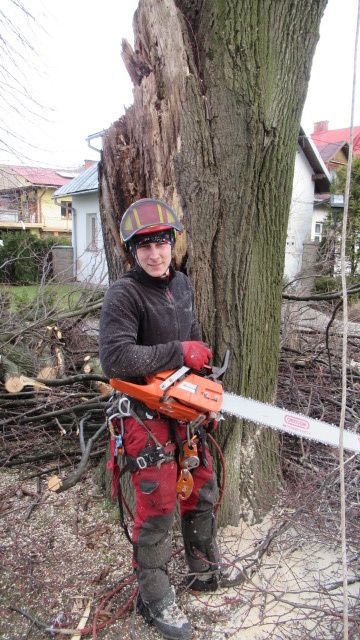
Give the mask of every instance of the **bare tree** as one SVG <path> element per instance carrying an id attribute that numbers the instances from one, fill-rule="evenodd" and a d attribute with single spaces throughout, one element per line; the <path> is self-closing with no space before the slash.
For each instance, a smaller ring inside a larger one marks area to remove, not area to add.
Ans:
<path id="1" fill-rule="evenodd" d="M 30 140 L 31 136 L 22 135 L 24 119 L 30 127 L 38 127 L 50 112 L 38 101 L 29 81 L 33 74 L 34 67 L 40 67 L 36 46 L 36 42 L 43 27 L 35 12 L 27 7 L 27 3 L 16 0 L 7 0 L 0 9 L 0 26 L 1 30 L 0 45 L 0 105 L 2 116 L 2 121 L 0 127 L 0 151 L 5 159 L 15 157 L 22 163 L 30 158 L 34 145 Z M 5 169 L 0 168 L 0 176 Z"/>

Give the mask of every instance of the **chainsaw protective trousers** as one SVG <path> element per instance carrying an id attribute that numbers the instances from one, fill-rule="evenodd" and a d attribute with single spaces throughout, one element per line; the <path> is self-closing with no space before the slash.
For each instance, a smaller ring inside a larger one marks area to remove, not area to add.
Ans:
<path id="1" fill-rule="evenodd" d="M 132 472 L 132 480 L 135 492 L 136 506 L 133 534 L 133 543 L 134 547 L 133 564 L 136 570 L 141 596 L 145 602 L 160 600 L 171 590 L 166 568 L 171 555 L 171 533 L 177 501 L 176 483 L 178 474 L 178 464 L 175 458 L 167 462 Z M 212 458 L 206 446 L 207 467 L 202 464 L 192 471 L 194 487 L 189 499 L 180 502 L 180 510 L 186 557 L 190 572 L 202 572 L 217 568 L 219 560 L 215 536 L 216 534 L 213 510 L 217 497 L 217 488 L 213 473 Z M 158 418 L 144 421 L 145 428 L 132 418 L 127 418 L 124 422 L 124 443 L 126 454 L 136 458 L 148 446 L 155 443 L 150 434 L 153 434 L 159 443 L 164 446 L 172 441 L 168 421 Z M 179 424 L 179 434 L 181 439 L 186 440 L 186 428 Z"/>

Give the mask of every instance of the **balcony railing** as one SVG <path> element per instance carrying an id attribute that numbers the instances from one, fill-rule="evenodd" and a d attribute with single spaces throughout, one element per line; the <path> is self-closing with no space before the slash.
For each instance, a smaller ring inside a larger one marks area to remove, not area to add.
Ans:
<path id="1" fill-rule="evenodd" d="M 35 213 L 30 213 L 25 211 L 21 212 L 7 209 L 0 210 L 0 222 L 4 222 L 19 223 L 23 222 L 27 224 L 32 223 L 38 223 L 37 217 Z"/>

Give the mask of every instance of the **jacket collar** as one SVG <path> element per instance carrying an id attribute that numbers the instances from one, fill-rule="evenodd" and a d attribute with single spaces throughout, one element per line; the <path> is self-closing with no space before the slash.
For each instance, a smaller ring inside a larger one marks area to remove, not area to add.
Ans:
<path id="1" fill-rule="evenodd" d="M 137 263 L 130 273 L 132 273 L 135 278 L 140 282 L 144 284 L 152 285 L 161 288 L 165 288 L 173 278 L 175 274 L 175 269 L 170 264 L 169 271 L 169 275 L 162 278 L 156 277 L 151 276 L 144 271 Z"/>

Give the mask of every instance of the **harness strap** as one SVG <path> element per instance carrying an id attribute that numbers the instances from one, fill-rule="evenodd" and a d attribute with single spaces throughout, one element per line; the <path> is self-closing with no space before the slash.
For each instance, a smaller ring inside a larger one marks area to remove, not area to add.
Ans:
<path id="1" fill-rule="evenodd" d="M 124 472 L 124 467 L 120 472 L 118 477 L 117 482 L 118 487 L 117 496 L 119 511 L 119 518 L 120 524 L 130 544 L 132 544 L 132 538 L 128 528 L 124 513 L 124 501 L 121 482 L 120 479 Z"/>
<path id="2" fill-rule="evenodd" d="M 175 443 L 175 447 L 177 450 L 178 456 L 182 451 L 182 438 L 180 438 L 178 427 L 178 421 L 172 418 L 167 417 L 167 421 L 169 426 L 169 431 L 170 437 L 173 441 Z"/>
<path id="3" fill-rule="evenodd" d="M 163 463 L 172 461 L 175 457 L 175 453 L 176 445 L 173 443 L 169 443 L 164 445 L 149 446 L 142 450 L 138 457 L 133 457 L 126 454 L 126 468 L 132 472 L 140 469 L 144 469 L 150 466 L 159 466 Z"/>
<path id="4" fill-rule="evenodd" d="M 144 423 L 143 421 L 135 411 L 130 406 L 129 411 L 129 415 L 134 419 L 144 428 L 148 435 L 148 439 L 150 439 L 151 438 L 155 443 L 157 448 L 162 446 L 156 437 L 151 431 Z"/>
<path id="5" fill-rule="evenodd" d="M 206 456 L 206 438 L 207 434 L 203 426 L 199 425 L 196 430 L 196 434 L 198 435 L 200 443 L 201 455 L 201 461 L 203 465 L 203 466 L 208 467 L 208 462 Z"/>

